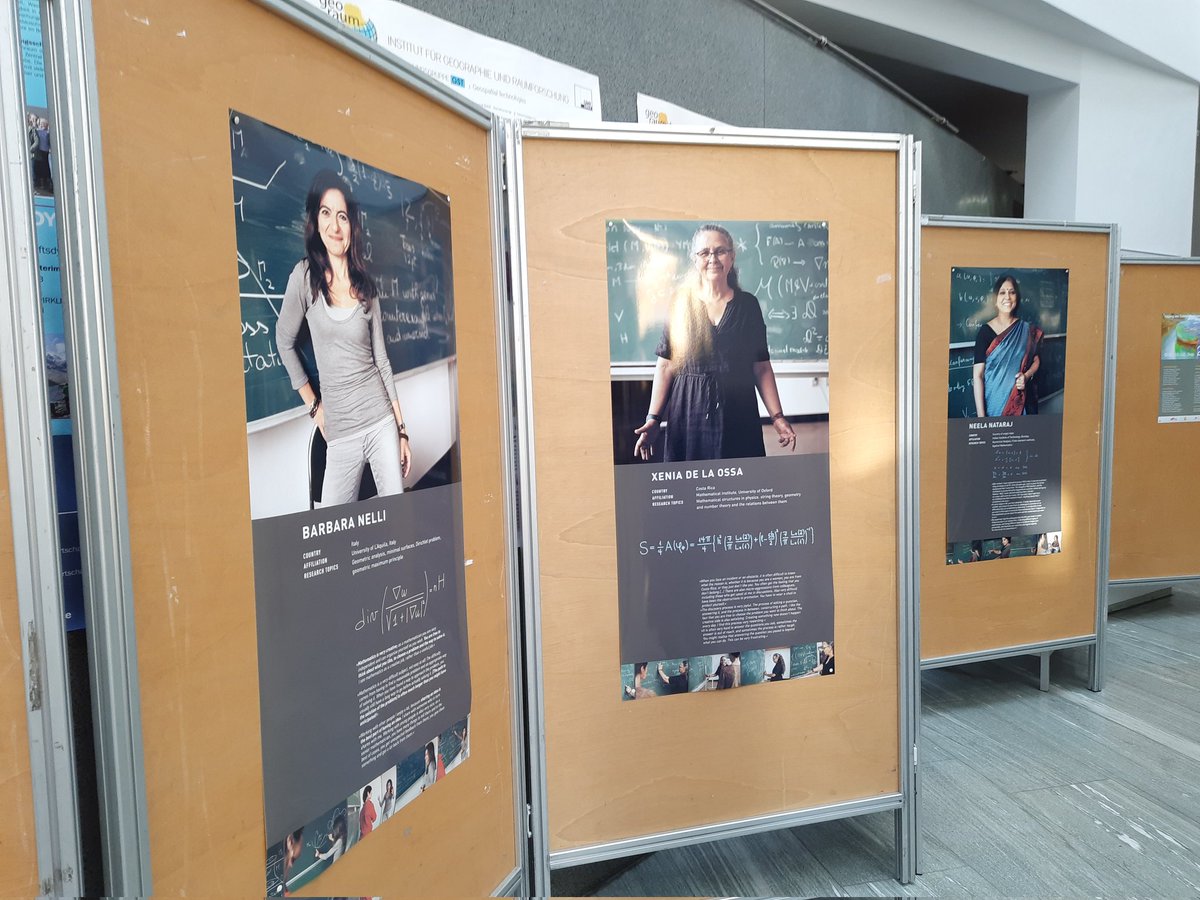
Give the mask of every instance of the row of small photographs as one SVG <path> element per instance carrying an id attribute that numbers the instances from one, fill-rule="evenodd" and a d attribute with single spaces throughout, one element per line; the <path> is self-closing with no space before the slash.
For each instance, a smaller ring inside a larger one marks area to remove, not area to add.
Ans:
<path id="1" fill-rule="evenodd" d="M 954 565 L 1026 556 L 1042 556 L 1062 553 L 1062 531 L 1031 535 L 1006 536 L 996 539 L 947 543 L 947 565 Z"/>
<path id="2" fill-rule="evenodd" d="M 811 676 L 834 674 L 834 646 L 830 640 L 811 644 L 746 651 L 731 651 L 721 654 L 621 664 L 622 696 L 623 700 L 636 700 L 678 694 L 730 689 L 749 685 L 796 679 Z"/>
<path id="3" fill-rule="evenodd" d="M 457 722 L 396 765 L 390 767 L 318 818 L 290 834 L 269 850 L 267 857 L 267 896 L 287 895 L 313 880 L 336 862 L 347 852 L 419 796 L 464 762 L 469 757 L 469 717 Z"/>

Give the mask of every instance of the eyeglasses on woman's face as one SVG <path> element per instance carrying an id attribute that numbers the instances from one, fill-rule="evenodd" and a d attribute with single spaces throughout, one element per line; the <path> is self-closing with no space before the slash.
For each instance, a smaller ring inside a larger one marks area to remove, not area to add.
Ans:
<path id="1" fill-rule="evenodd" d="M 722 247 L 716 248 L 705 248 L 697 251 L 693 254 L 698 259 L 706 261 L 714 257 L 720 261 L 733 254 L 732 248 Z"/>

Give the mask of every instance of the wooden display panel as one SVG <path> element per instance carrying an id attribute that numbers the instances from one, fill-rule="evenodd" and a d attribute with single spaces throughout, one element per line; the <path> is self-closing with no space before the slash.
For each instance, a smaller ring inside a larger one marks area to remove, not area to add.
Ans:
<path id="1" fill-rule="evenodd" d="M 1200 508 L 1200 481 L 1195 477 L 1200 456 L 1200 423 L 1158 423 L 1160 376 L 1161 315 L 1200 312 L 1200 265 L 1137 264 L 1132 262 L 1121 265 L 1118 364 L 1115 397 L 1112 509 L 1109 578 L 1113 580 L 1191 576 L 1200 576 L 1200 557 L 1194 528 L 1179 525 L 1180 517 Z"/>
<path id="2" fill-rule="evenodd" d="M 552 852 L 679 829 L 899 792 L 899 728 L 896 439 L 897 417 L 897 153 L 877 151 L 525 139 L 523 166 L 536 477 L 550 846 Z M 620 686 L 605 226 L 607 219 L 827 220 L 829 228 L 832 542 L 835 595 L 837 676 L 646 703 L 621 703 Z"/>
<path id="3" fill-rule="evenodd" d="M 0 722 L 6 723 L 0 733 L 0 808 L 6 812 L 0 819 L 0 849 L 4 862 L 0 867 L 0 897 L 33 896 L 39 894 L 30 757 L 30 746 L 27 722 L 22 629 L 17 596 L 10 493 L 3 424 L 0 418 Z"/>
<path id="4" fill-rule="evenodd" d="M 1096 634 L 1097 560 L 1099 537 L 1099 500 L 1106 308 L 1108 299 L 1110 238 L 1107 233 L 927 225 L 922 229 L 920 389 L 921 657 L 926 660 Z M 1014 558 L 983 565 L 946 565 L 947 402 L 951 267 L 1068 268 L 1069 272 L 1066 365 L 1062 441 L 1062 553 L 1049 556 Z"/>
<path id="5" fill-rule="evenodd" d="M 263 896 L 265 850 L 251 530 L 228 120 L 230 107 L 401 176 L 429 184 L 452 197 L 461 448 L 468 624 L 473 681 L 471 757 L 431 794 L 397 812 L 392 822 L 303 889 L 310 895 L 486 895 L 516 868 L 512 725 L 503 474 L 487 131 L 248 0 L 140 0 L 135 9 L 104 3 L 93 10 L 128 499 L 153 886 L 156 894 Z"/>

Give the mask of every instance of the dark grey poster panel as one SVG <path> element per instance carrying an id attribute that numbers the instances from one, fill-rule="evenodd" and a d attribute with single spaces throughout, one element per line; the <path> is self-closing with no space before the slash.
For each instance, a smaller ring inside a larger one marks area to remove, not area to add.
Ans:
<path id="1" fill-rule="evenodd" d="M 285 894 L 302 887 L 468 758 L 471 695 L 466 627 L 449 201 L 437 192 L 231 110 L 229 121 L 254 550 L 263 755 L 267 895 Z"/>
<path id="2" fill-rule="evenodd" d="M 1200 422 L 1200 357 L 1197 350 L 1200 339 L 1200 314 L 1163 314 L 1161 324 L 1160 391 L 1158 423 Z"/>
<path id="3" fill-rule="evenodd" d="M 1062 413 L 1065 394 L 1068 274 L 1067 269 L 965 268 L 951 269 L 950 361 L 947 478 L 947 564 L 959 564 L 1030 555 L 1051 555 L 1062 550 L 1061 508 Z"/>
<path id="4" fill-rule="evenodd" d="M 744 236 L 756 234 L 802 242 L 804 250 L 819 245 L 822 262 L 827 251 L 825 223 L 721 222 L 670 222 L 608 223 L 610 275 L 609 298 L 613 362 L 621 362 L 631 297 L 643 305 L 637 331 L 657 360 L 651 384 L 614 380 L 613 405 L 621 680 L 621 696 L 627 700 L 715 690 L 834 673 L 834 605 L 830 539 L 829 416 L 795 416 L 783 407 L 770 341 L 771 302 L 756 296 L 744 274 L 743 257 L 758 266 L 760 248 Z M 661 253 L 675 254 L 667 270 L 652 260 L 621 268 L 629 249 L 612 235 L 633 228 L 649 244 L 662 239 Z M 801 255 L 780 250 L 780 265 L 797 265 Z"/>

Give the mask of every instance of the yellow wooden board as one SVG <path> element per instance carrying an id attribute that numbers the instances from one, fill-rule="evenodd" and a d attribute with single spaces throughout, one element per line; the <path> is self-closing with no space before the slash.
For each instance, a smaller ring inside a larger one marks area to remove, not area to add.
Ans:
<path id="1" fill-rule="evenodd" d="M 1159 362 L 1162 337 L 1160 329 L 1163 314 L 1200 313 L 1200 265 L 1169 265 L 1126 263 L 1121 266 L 1117 372 L 1115 402 L 1110 571 L 1110 580 L 1200 575 L 1200 556 L 1194 527 L 1188 524 L 1192 510 L 1200 509 L 1200 480 L 1196 475 L 1200 457 L 1200 422 L 1158 424 L 1160 377 Z"/>
<path id="2" fill-rule="evenodd" d="M 920 504 L 921 658 L 925 660 L 1095 634 L 1101 440 L 1100 427 L 1104 379 L 1105 324 L 1108 293 L 1110 239 L 1108 233 L 979 228 L 933 225 L 922 228 L 920 388 Z M 950 291 L 951 267 L 1069 268 L 1066 364 L 1062 434 L 1062 554 L 1014 558 L 983 565 L 946 565 L 947 389 L 949 379 Z"/>
<path id="3" fill-rule="evenodd" d="M 550 848 L 559 851 L 667 831 L 899 792 L 899 707 L 897 565 L 897 153 L 884 151 L 648 144 L 527 138 L 522 143 L 536 481 Z M 611 218 L 724 221 L 753 220 L 828 220 L 830 300 L 830 437 L 837 674 L 782 686 L 622 704 L 620 694 L 605 223 Z"/>
<path id="4" fill-rule="evenodd" d="M 471 756 L 433 795 L 406 806 L 390 823 L 303 890 L 311 895 L 487 894 L 517 867 L 515 827 L 505 513 L 494 291 L 488 132 L 248 0 L 141 0 L 135 8 L 103 2 L 93 7 L 106 203 L 122 408 L 153 885 L 158 895 L 262 895 L 266 883 L 253 568 L 228 117 L 230 108 L 451 195 L 465 541 L 467 605 L 473 690 Z"/>

